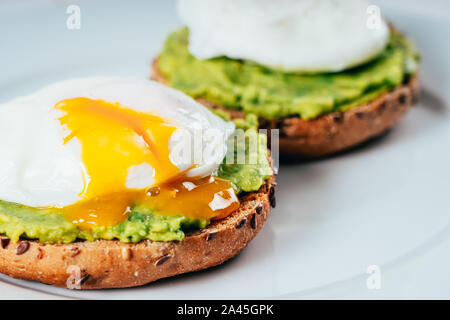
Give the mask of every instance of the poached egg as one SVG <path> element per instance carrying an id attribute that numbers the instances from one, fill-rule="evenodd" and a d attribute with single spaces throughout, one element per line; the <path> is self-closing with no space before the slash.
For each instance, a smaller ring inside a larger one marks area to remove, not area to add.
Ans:
<path id="1" fill-rule="evenodd" d="M 227 215 L 239 207 L 239 201 L 230 182 L 211 175 L 222 161 L 226 153 L 226 140 L 234 130 L 234 124 L 223 120 L 184 94 L 153 81 L 130 78 L 108 77 L 97 77 L 64 81 L 47 87 L 33 94 L 0 105 L 0 149 L 4 155 L 0 159 L 0 200 L 11 202 L 42 209 L 57 208 L 71 221 L 85 228 L 116 225 L 126 218 L 134 204 L 146 204 L 160 213 L 168 215 L 184 215 L 188 217 L 211 219 Z M 179 157 L 180 147 L 194 145 L 202 152 L 200 157 Z M 215 139 L 205 138 L 201 134 L 214 129 Z M 185 140 L 197 136 L 198 141 Z"/>
<path id="2" fill-rule="evenodd" d="M 199 0 L 178 0 L 179 15 L 189 29 L 189 50 L 197 59 L 206 59 L 223 56 L 235 59 L 249 60 L 271 68 L 288 72 L 338 72 L 361 64 L 374 58 L 384 50 L 389 40 L 389 28 L 375 7 L 371 7 L 366 0 Z"/>

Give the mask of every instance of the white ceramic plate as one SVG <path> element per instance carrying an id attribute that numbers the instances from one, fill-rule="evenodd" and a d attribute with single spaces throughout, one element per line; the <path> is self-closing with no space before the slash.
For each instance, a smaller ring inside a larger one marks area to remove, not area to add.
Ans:
<path id="1" fill-rule="evenodd" d="M 424 89 L 422 98 L 399 126 L 383 138 L 349 153 L 321 161 L 281 166 L 278 181 L 278 205 L 262 232 L 239 256 L 223 265 L 206 271 L 161 281 L 140 288 L 96 291 L 72 291 L 0 276 L 0 298 L 59 298 L 64 297 L 87 298 L 161 299 L 284 298 L 450 298 L 450 285 L 447 272 L 450 266 L 450 150 L 450 60 L 450 45 L 446 39 L 450 33 L 450 7 L 447 1 L 378 1 L 384 14 L 417 42 L 424 58 L 421 74 Z M 77 1 L 81 11 L 81 30 L 66 29 L 67 6 L 73 2 L 4 0 L 0 6 L 0 102 L 31 92 L 51 82 L 73 77 L 97 75 L 128 75 L 148 77 L 151 59 L 159 50 L 166 35 L 179 25 L 172 1 Z M 367 267 L 377 265 L 381 271 L 381 290 L 371 290 L 366 285 Z"/>

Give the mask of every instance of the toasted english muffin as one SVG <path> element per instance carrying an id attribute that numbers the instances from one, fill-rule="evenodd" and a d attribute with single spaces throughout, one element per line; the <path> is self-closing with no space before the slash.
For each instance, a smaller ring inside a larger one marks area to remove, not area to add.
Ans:
<path id="1" fill-rule="evenodd" d="M 167 277 L 200 270 L 218 265 L 235 256 L 252 240 L 261 229 L 269 216 L 270 208 L 275 206 L 275 180 L 272 175 L 259 190 L 242 196 L 240 208 L 224 219 L 214 221 L 206 228 L 190 233 L 181 241 L 157 242 L 146 240 L 133 244 L 114 240 L 80 241 L 68 244 L 43 244 L 38 241 L 24 240 L 14 243 L 4 236 L 1 240 L 0 259 L 0 272 L 15 278 L 39 281 L 48 284 L 75 289 L 92 289 L 134 287 L 146 284 Z"/>
<path id="2" fill-rule="evenodd" d="M 260 119 L 260 129 L 279 129 L 279 141 L 280 155 L 285 158 L 312 158 L 323 157 L 350 149 L 370 139 L 381 135 L 393 127 L 406 113 L 420 93 L 419 79 L 417 74 L 408 78 L 404 84 L 395 88 L 391 91 L 383 94 L 371 101 L 343 112 L 325 114 L 314 119 L 304 120 L 297 116 L 280 118 L 275 120 L 268 120 Z M 219 109 L 229 113 L 232 119 L 245 117 L 244 113 L 238 110 L 226 108 L 203 98 L 195 99 L 210 109 Z M 167 78 L 160 72 L 157 58 L 152 62 L 151 78 L 163 84 L 168 84 Z"/>

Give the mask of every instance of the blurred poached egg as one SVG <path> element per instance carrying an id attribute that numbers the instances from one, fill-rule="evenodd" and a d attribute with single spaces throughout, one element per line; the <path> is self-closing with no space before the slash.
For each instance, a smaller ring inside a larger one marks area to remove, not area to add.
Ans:
<path id="1" fill-rule="evenodd" d="M 221 56 L 252 61 L 276 69 L 289 72 L 338 72 L 361 64 L 374 58 L 384 50 L 389 40 L 389 29 L 386 23 L 366 0 L 199 0 L 178 0 L 179 15 L 190 31 L 189 42 L 189 50 L 197 59 L 207 59 Z"/>

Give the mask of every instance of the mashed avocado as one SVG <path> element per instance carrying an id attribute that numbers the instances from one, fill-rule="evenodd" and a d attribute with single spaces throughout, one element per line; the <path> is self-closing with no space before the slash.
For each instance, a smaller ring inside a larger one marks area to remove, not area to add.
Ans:
<path id="1" fill-rule="evenodd" d="M 267 136 L 258 134 L 255 130 L 250 129 L 244 132 L 246 134 L 232 136 L 228 141 L 229 146 L 228 150 L 234 150 L 234 153 L 228 155 L 223 164 L 218 168 L 217 175 L 232 182 L 238 192 L 249 192 L 258 190 L 261 185 L 264 184 L 265 180 L 272 175 L 272 170 L 267 157 Z M 241 154 L 245 155 L 245 159 L 239 159 L 237 154 Z M 257 150 L 249 151 L 250 149 L 249 145 L 255 146 Z M 248 163 L 244 165 L 237 165 L 233 163 L 244 163 Z M 231 148 L 234 143 L 235 148 Z M 246 151 L 241 153 L 242 149 Z"/>
<path id="2" fill-rule="evenodd" d="M 183 239 L 186 231 L 205 228 L 209 224 L 209 220 L 203 220 L 188 218 L 181 216 L 166 216 L 160 212 L 156 212 L 151 208 L 135 205 L 127 219 L 118 225 L 105 227 L 97 226 L 90 230 L 83 230 L 68 220 L 57 210 L 40 210 L 21 205 L 0 200 L 0 234 L 6 235 L 13 241 L 17 241 L 21 238 L 36 239 L 43 243 L 69 243 L 79 239 L 91 241 L 98 239 L 112 240 L 117 239 L 123 242 L 138 242 L 142 240 L 163 241 L 175 241 Z M 258 139 L 258 150 L 251 150 L 247 144 L 238 144 L 238 148 L 245 148 L 245 156 L 247 160 L 253 157 L 257 160 L 252 164 L 227 164 L 225 160 L 214 174 L 221 178 L 230 180 L 239 192 L 246 191 L 257 191 L 267 178 L 273 174 L 267 158 L 266 137 L 258 134 L 254 128 L 246 131 L 246 139 Z M 237 127 L 246 127 L 255 125 L 252 121 L 238 124 Z M 233 137 L 228 143 L 233 143 Z"/>
<path id="3" fill-rule="evenodd" d="M 150 208 L 143 208 L 135 206 L 127 219 L 117 226 L 103 227 L 96 227 L 91 230 L 84 230 L 80 229 L 74 224 L 70 222 L 56 210 L 39 210 L 21 205 L 17 204 L 0 201 L 0 233 L 5 235 L 15 241 L 22 237 L 30 239 L 37 239 L 41 242 L 46 243 L 69 243 L 79 239 L 83 239 L 91 241 L 98 239 L 117 239 L 123 242 L 138 242 L 145 239 L 156 241 L 165 241 L 180 240 L 184 238 L 184 230 L 204 228 L 210 223 L 206 220 L 191 219 L 180 216 L 164 216 L 152 211 Z"/>
<path id="4" fill-rule="evenodd" d="M 207 60 L 198 60 L 188 52 L 188 30 L 184 28 L 171 34 L 168 38 L 159 59 L 159 69 L 168 80 L 170 85 L 196 98 L 205 98 L 217 104 L 230 108 L 243 110 L 246 114 L 254 114 L 265 119 L 273 119 L 289 116 L 299 116 L 304 119 L 311 119 L 327 113 L 347 110 L 362 103 L 369 101 L 403 83 L 405 78 L 416 72 L 418 59 L 418 55 L 409 41 L 399 34 L 392 32 L 389 44 L 383 53 L 374 60 L 362 66 L 338 73 L 316 74 L 303 75 L 276 71 L 248 62 L 229 59 L 224 57 Z"/>

